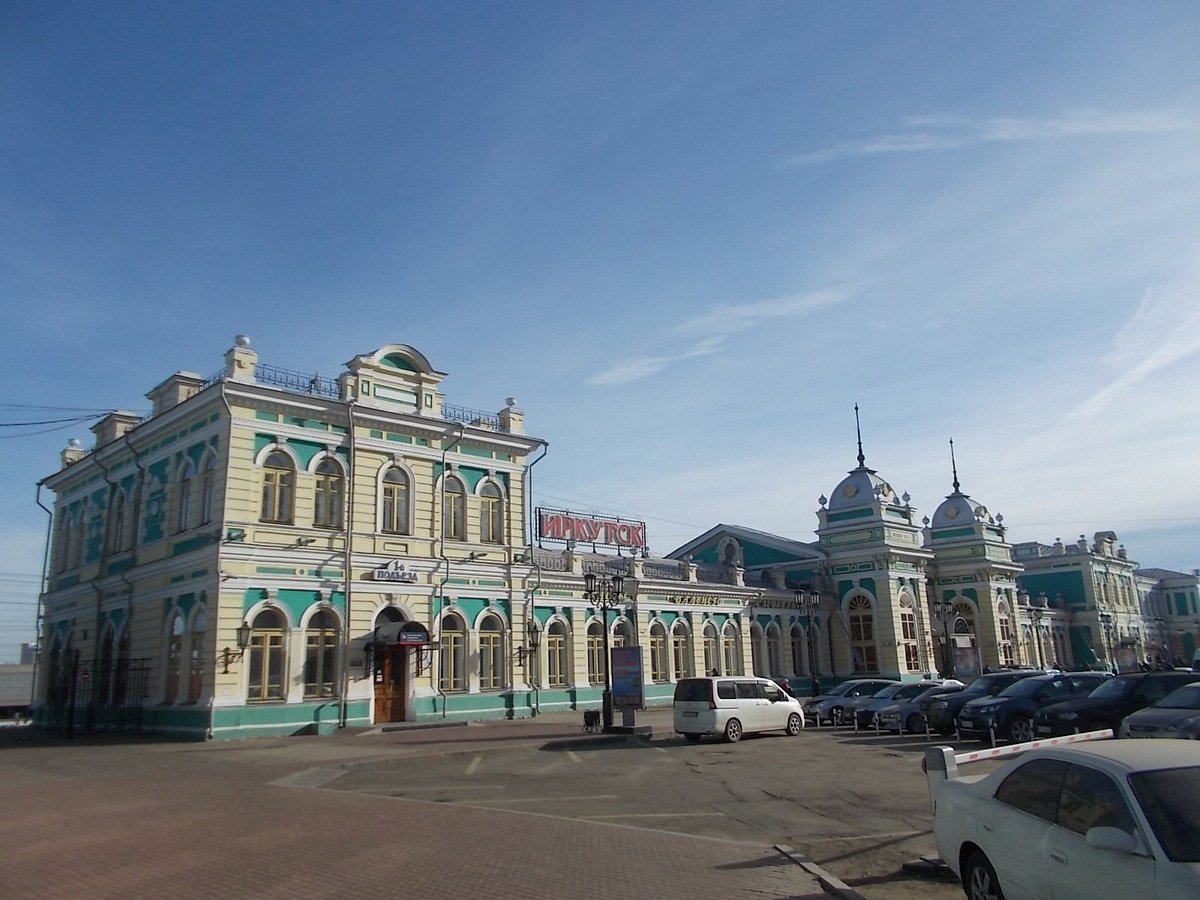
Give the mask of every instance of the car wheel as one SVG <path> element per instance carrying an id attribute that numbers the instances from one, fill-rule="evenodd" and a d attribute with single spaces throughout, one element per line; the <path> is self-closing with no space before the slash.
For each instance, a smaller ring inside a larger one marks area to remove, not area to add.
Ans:
<path id="1" fill-rule="evenodd" d="M 972 900 L 1004 900 L 1004 896 L 993 868 L 983 853 L 976 851 L 968 857 L 964 870 L 964 889 L 967 896 Z"/>
<path id="2" fill-rule="evenodd" d="M 788 716 L 786 729 L 786 733 L 791 736 L 795 736 L 800 734 L 803 726 L 803 722 L 799 714 L 793 713 Z"/>
<path id="3" fill-rule="evenodd" d="M 839 726 L 845 724 L 845 714 L 843 708 L 839 707 L 836 707 L 831 710 L 830 718 L 832 725 Z"/>
<path id="4" fill-rule="evenodd" d="M 1017 716 L 1010 724 L 1008 730 L 1008 736 L 1011 741 L 1018 743 L 1032 741 L 1034 737 L 1032 721 L 1029 717 L 1023 716 Z"/>
<path id="5" fill-rule="evenodd" d="M 731 743 L 737 742 L 741 739 L 743 732 L 742 723 L 737 718 L 732 718 L 728 720 L 724 732 L 725 740 Z"/>
<path id="6" fill-rule="evenodd" d="M 684 736 L 687 741 L 694 743 L 698 742 L 701 738 L 701 735 L 697 733 L 685 733 Z"/>
<path id="7" fill-rule="evenodd" d="M 920 732 L 925 730 L 925 725 L 923 717 L 919 714 L 915 713 L 909 716 L 905 724 L 905 731 L 912 733 Z"/>

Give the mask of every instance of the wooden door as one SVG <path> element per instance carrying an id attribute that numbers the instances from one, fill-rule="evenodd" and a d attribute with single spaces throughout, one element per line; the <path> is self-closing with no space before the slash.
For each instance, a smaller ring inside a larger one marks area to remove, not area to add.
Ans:
<path id="1" fill-rule="evenodd" d="M 380 723 L 405 721 L 407 684 L 407 656 L 406 649 L 401 647 L 389 647 L 380 651 L 374 674 L 374 723 Z"/>

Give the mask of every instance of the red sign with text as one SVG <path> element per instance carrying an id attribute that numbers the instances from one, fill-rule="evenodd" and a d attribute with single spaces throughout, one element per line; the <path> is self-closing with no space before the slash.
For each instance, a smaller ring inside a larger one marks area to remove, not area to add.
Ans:
<path id="1" fill-rule="evenodd" d="M 635 522 L 614 518 L 582 515 L 563 510 L 538 508 L 538 536 L 542 539 L 568 541 L 606 546 L 640 548 L 646 548 L 646 526 L 644 522 Z"/>

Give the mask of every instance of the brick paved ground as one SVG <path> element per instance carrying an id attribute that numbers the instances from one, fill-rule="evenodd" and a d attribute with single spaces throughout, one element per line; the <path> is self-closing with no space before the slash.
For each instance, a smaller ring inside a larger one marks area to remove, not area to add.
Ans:
<path id="1" fill-rule="evenodd" d="M 573 717 L 377 735 L 350 734 L 199 744 L 180 744 L 81 738 L 71 742 L 36 742 L 27 734 L 0 736 L 0 848 L 0 898 L 262 897 L 419 897 L 423 898 L 630 897 L 825 897 L 816 879 L 772 848 L 583 821 L 324 790 L 314 786 L 357 761 L 392 759 L 418 766 L 421 754 L 581 737 Z"/>

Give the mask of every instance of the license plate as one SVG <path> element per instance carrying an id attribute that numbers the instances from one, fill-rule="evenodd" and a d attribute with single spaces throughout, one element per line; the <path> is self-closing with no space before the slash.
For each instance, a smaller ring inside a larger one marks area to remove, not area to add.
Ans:
<path id="1" fill-rule="evenodd" d="M 973 728 L 975 723 L 973 719 L 960 719 L 959 721 L 960 727 L 967 728 Z"/>
<path id="2" fill-rule="evenodd" d="M 1050 735 L 1052 732 L 1052 728 L 1047 725 L 1040 725 L 1036 727 L 1036 733 L 1043 735 Z"/>
<path id="3" fill-rule="evenodd" d="M 682 713 L 684 717 L 698 717 L 698 711 L 692 710 L 683 710 Z"/>

